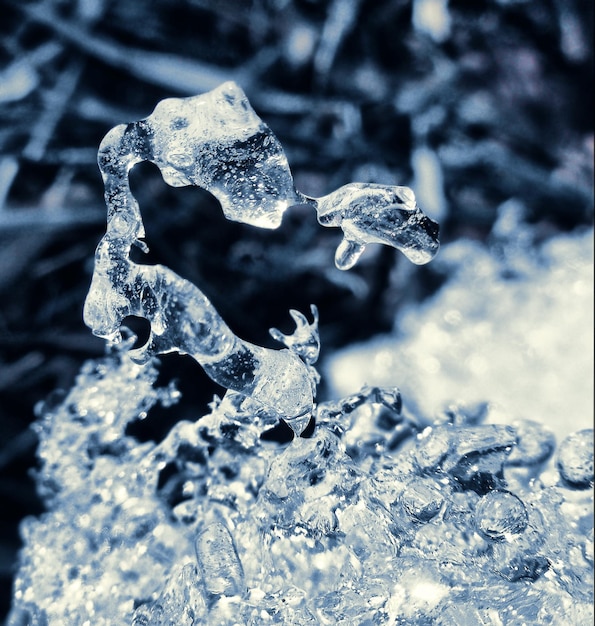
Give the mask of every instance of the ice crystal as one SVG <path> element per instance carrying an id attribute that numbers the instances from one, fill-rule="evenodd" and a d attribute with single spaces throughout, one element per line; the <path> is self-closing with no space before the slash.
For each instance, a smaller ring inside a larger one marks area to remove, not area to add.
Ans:
<path id="1" fill-rule="evenodd" d="M 85 366 L 67 397 L 40 408 L 39 430 L 41 467 L 38 478 L 49 508 L 39 519 L 28 519 L 21 529 L 25 541 L 8 625 L 37 624 L 154 624 L 452 624 L 589 624 L 592 619 L 593 586 L 591 465 L 582 463 L 581 485 L 567 481 L 566 469 L 573 461 L 563 445 L 556 457 L 561 475 L 544 483 L 518 471 L 535 465 L 535 457 L 513 458 L 518 446 L 522 449 L 526 427 L 437 422 L 426 427 L 403 413 L 399 402 L 379 403 L 391 391 L 372 390 L 316 408 L 317 426 L 311 438 L 297 438 L 283 446 L 262 439 L 256 403 L 235 395 L 213 404 L 211 413 L 194 422 L 179 422 L 161 443 L 139 443 L 126 433 L 126 423 L 143 418 L 157 401 L 169 405 L 176 400 L 175 388 L 156 389 L 154 365 L 141 366 L 129 360 L 125 349 Z M 386 444 L 405 422 L 409 426 L 396 447 Z M 357 445 L 349 436 L 352 431 L 359 433 Z M 588 433 L 578 433 L 577 438 L 587 441 Z"/>

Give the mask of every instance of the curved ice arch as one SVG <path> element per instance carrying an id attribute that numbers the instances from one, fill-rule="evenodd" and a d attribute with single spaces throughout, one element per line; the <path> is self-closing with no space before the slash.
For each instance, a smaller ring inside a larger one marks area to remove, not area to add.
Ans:
<path id="1" fill-rule="evenodd" d="M 191 355 L 217 383 L 252 398 L 289 423 L 299 435 L 312 413 L 317 375 L 312 367 L 319 350 L 316 311 L 312 326 L 294 314 L 297 330 L 291 337 L 273 330 L 272 335 L 289 347 L 278 351 L 256 346 L 235 336 L 199 288 L 162 265 L 141 265 L 129 260 L 133 244 L 146 251 L 145 232 L 139 206 L 130 189 L 129 172 L 138 162 L 149 161 L 158 166 L 166 183 L 175 186 L 197 185 L 211 192 L 220 202 L 226 219 L 265 228 L 277 229 L 287 208 L 297 204 L 313 205 L 321 225 L 341 227 L 344 235 L 334 260 L 340 269 L 352 268 L 368 243 L 385 243 L 400 250 L 415 263 L 426 263 L 438 252 L 438 225 L 420 211 L 412 191 L 406 187 L 351 183 L 322 198 L 310 198 L 296 190 L 285 153 L 275 135 L 255 113 L 242 90 L 231 81 L 210 92 L 190 98 L 163 100 L 146 119 L 113 128 L 100 144 L 98 161 L 105 187 L 107 210 L 107 229 L 96 250 L 94 275 L 84 309 L 84 321 L 96 335 L 119 342 L 122 320 L 129 315 L 145 317 L 152 327 L 147 344 L 129 354 L 137 362 L 145 362 L 155 355 L 176 351 Z"/>

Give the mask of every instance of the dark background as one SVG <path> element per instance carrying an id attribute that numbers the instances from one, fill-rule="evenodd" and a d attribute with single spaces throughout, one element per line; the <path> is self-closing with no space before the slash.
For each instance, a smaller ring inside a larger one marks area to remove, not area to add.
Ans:
<path id="1" fill-rule="evenodd" d="M 298 188 L 309 195 L 323 195 L 352 180 L 411 185 L 413 174 L 411 156 L 416 146 L 427 145 L 438 157 L 444 183 L 445 211 L 440 223 L 443 243 L 463 236 L 486 241 L 500 205 L 511 198 L 520 201 L 538 240 L 593 223 L 593 0 L 451 0 L 448 4 L 450 30 L 437 40 L 412 26 L 412 1 L 395 0 L 0 0 L 0 521 L 0 620 L 6 615 L 19 540 L 17 524 L 23 516 L 43 511 L 30 474 L 35 465 L 34 406 L 56 389 L 68 389 L 84 359 L 103 355 L 104 345 L 82 324 L 81 311 L 92 273 L 94 249 L 104 230 L 103 189 L 95 162 L 98 143 L 113 125 L 146 117 L 163 97 L 196 95 L 232 78 L 242 86 L 258 114 L 269 124 L 285 148 Z M 290 332 L 289 307 L 306 311 L 316 302 L 321 314 L 322 359 L 338 347 L 390 330 L 397 308 L 430 295 L 446 278 L 429 267 L 416 268 L 391 249 L 372 249 L 349 274 L 333 268 L 333 255 L 341 234 L 318 226 L 313 214 L 301 208 L 290 211 L 279 231 L 264 231 L 225 221 L 216 201 L 202 189 L 169 189 L 154 166 L 142 165 L 133 170 L 133 190 L 140 203 L 152 252 L 146 262 L 162 262 L 201 287 L 236 333 L 252 342 L 273 346 L 266 330 L 272 326 Z M 175 419 L 200 417 L 217 388 L 190 359 L 168 355 L 161 365 L 163 383 L 177 377 L 184 399 L 175 411 L 154 412 L 132 435 L 160 440 Z M 147 328 L 133 320 L 131 324 L 141 337 Z"/>

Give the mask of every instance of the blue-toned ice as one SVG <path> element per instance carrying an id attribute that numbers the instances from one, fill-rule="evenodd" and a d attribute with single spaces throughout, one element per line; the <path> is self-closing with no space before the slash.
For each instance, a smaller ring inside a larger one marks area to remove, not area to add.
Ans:
<path id="1" fill-rule="evenodd" d="M 259 439 L 262 425 L 241 415 L 257 407 L 226 401 L 214 403 L 212 412 L 196 422 L 179 422 L 162 443 L 139 443 L 125 433 L 126 424 L 143 416 L 155 402 L 172 403 L 173 389 L 155 389 L 156 369 L 132 363 L 124 351 L 86 365 L 70 393 L 58 407 L 46 407 L 39 421 L 41 469 L 39 479 L 50 509 L 38 519 L 28 519 L 22 528 L 24 543 L 9 624 L 168 624 L 470 624 L 589 624 L 592 617 L 592 490 L 569 484 L 567 477 L 525 478 L 522 459 L 507 465 L 516 445 L 514 426 L 435 424 L 412 433 L 394 450 L 372 444 L 383 429 L 357 422 L 384 419 L 369 400 L 338 419 L 371 438 L 349 454 L 348 431 L 331 432 L 328 425 L 318 425 L 311 439 L 298 438 L 284 446 Z M 175 461 L 184 501 L 171 505 L 158 487 L 160 471 Z M 333 405 L 318 405 L 320 415 Z"/>
<path id="2" fill-rule="evenodd" d="M 436 225 L 422 214 L 408 188 L 351 185 L 316 200 L 296 192 L 281 146 L 231 83 L 203 97 L 162 102 L 147 120 L 114 129 L 102 146 L 100 160 L 110 204 L 108 230 L 97 251 L 96 269 L 84 316 L 96 333 L 120 340 L 123 316 L 141 313 L 151 321 L 151 340 L 142 350 L 131 352 L 134 336 L 111 346 L 107 357 L 86 364 L 66 397 L 39 407 L 36 429 L 40 439 L 37 484 L 48 510 L 22 524 L 23 547 L 7 626 L 76 624 L 81 626 L 266 625 L 516 626 L 522 624 L 585 625 L 593 622 L 593 430 L 588 427 L 591 397 L 582 386 L 592 364 L 583 351 L 591 328 L 592 262 L 585 263 L 592 234 L 553 238 L 536 257 L 506 242 L 504 259 L 475 243 L 446 248 L 443 261 L 455 275 L 430 302 L 397 321 L 398 333 L 335 358 L 326 374 L 339 400 L 314 404 L 318 375 L 313 366 L 319 351 L 316 308 L 311 321 L 294 310 L 295 333 L 271 332 L 286 348 L 267 351 L 235 337 L 200 290 L 162 266 L 139 265 L 129 260 L 130 245 L 144 246 L 142 219 L 126 180 L 134 160 L 154 159 L 171 185 L 198 184 L 212 189 L 230 220 L 249 207 L 248 223 L 274 228 L 290 204 L 309 202 L 321 223 L 344 230 L 335 261 L 342 269 L 353 265 L 368 243 L 385 243 L 401 249 L 414 262 L 426 262 L 437 251 Z M 127 425 L 144 417 L 159 402 L 174 413 L 179 394 L 174 387 L 156 388 L 158 354 L 170 351 L 191 353 L 215 380 L 223 381 L 231 391 L 211 403 L 209 413 L 194 421 L 179 421 L 161 442 L 140 442 L 127 433 Z M 300 434 L 313 416 L 312 435 L 280 445 L 260 436 L 281 417 Z M 210 172 L 198 167 L 192 149 L 213 161 Z M 254 159 L 239 147 L 252 141 L 257 153 Z M 554 329 L 547 325 L 548 315 L 560 318 Z M 194 143 L 208 129 L 211 141 Z"/>

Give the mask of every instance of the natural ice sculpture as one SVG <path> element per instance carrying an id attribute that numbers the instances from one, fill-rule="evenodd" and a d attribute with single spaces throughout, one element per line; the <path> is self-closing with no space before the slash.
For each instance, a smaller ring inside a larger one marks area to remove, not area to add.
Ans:
<path id="1" fill-rule="evenodd" d="M 346 270 L 354 265 L 368 243 L 383 243 L 401 250 L 413 263 L 426 263 L 438 252 L 438 225 L 419 210 L 410 188 L 353 183 L 317 200 L 296 191 L 287 160 L 279 141 L 253 110 L 242 90 L 231 81 L 202 96 L 161 101 L 147 119 L 113 128 L 100 145 L 99 160 L 108 208 L 107 231 L 97 247 L 94 276 L 84 309 L 85 323 L 98 335 L 118 342 L 123 318 L 132 314 L 150 320 L 151 330 L 147 343 L 129 355 L 141 364 L 155 355 L 176 351 L 189 354 L 199 362 L 211 378 L 228 389 L 249 396 L 286 421 L 299 435 L 311 417 L 317 375 L 311 366 L 318 357 L 317 316 L 311 326 L 301 314 L 292 312 L 298 328 L 289 338 L 274 330 L 271 335 L 289 348 L 278 351 L 263 348 L 238 338 L 226 325 L 205 295 L 195 286 L 162 265 L 147 266 L 132 262 L 129 257 L 133 244 L 147 252 L 144 227 L 139 207 L 131 192 L 128 177 L 131 167 L 144 160 L 158 165 L 166 182 L 173 186 L 197 185 L 211 192 L 219 201 L 227 219 L 264 228 L 278 228 L 285 211 L 294 204 L 313 205 L 323 226 L 339 226 L 345 233 L 336 253 L 336 266 Z"/>

